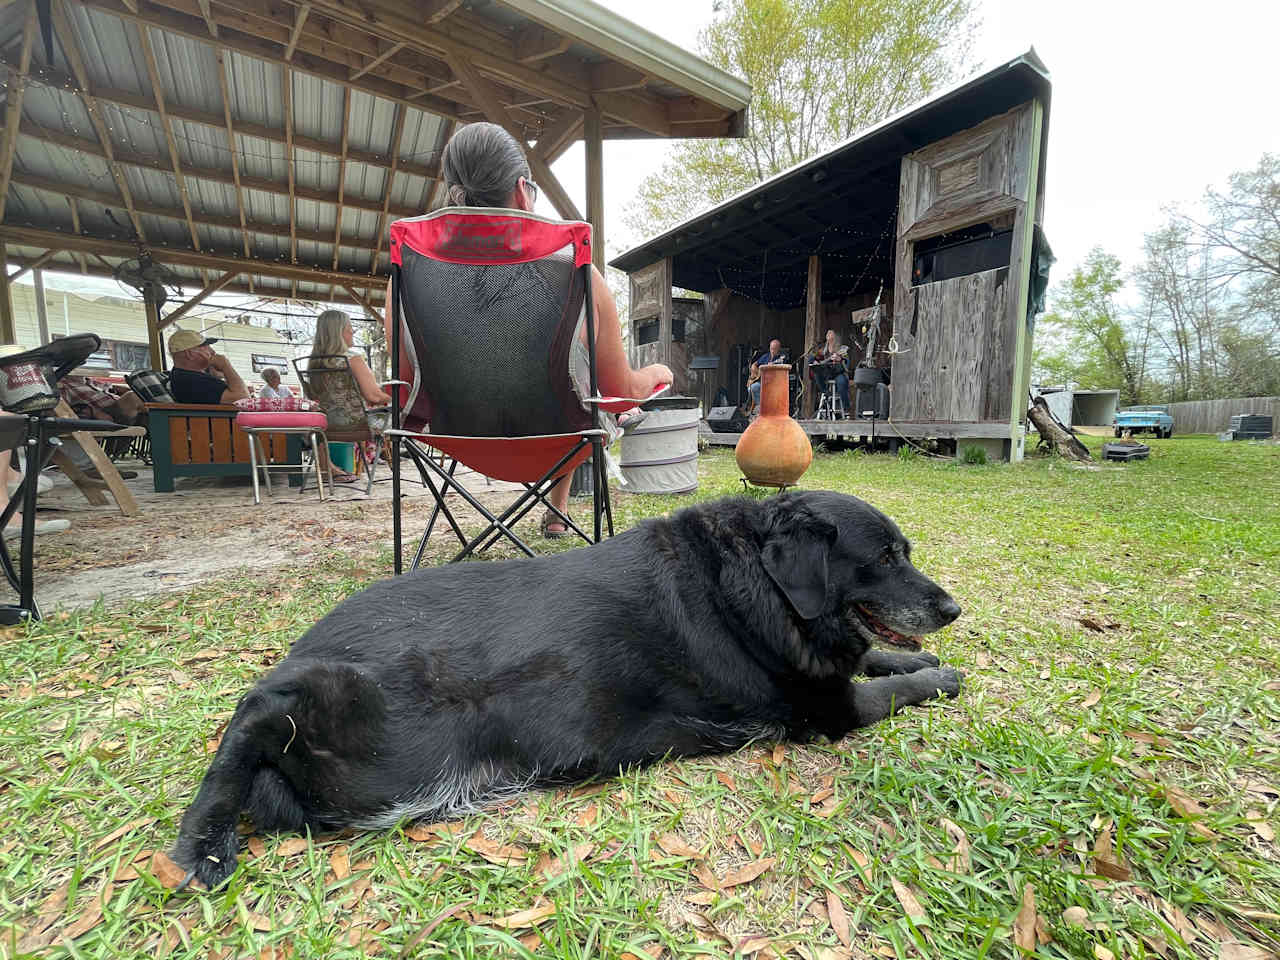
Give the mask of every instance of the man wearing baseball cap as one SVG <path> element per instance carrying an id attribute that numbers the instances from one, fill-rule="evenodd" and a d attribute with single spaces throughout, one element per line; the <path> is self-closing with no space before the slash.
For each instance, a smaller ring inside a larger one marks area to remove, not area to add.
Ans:
<path id="1" fill-rule="evenodd" d="M 207 404 L 230 403 L 250 396 L 248 388 L 225 356 L 215 352 L 211 345 L 217 342 L 217 338 L 206 338 L 201 333 L 190 330 L 178 330 L 169 338 L 169 350 L 173 358 L 170 373 L 170 391 L 177 402 Z"/>

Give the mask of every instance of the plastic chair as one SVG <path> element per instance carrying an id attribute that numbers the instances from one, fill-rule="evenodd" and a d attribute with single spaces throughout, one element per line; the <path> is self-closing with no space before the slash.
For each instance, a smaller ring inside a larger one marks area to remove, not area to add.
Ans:
<path id="1" fill-rule="evenodd" d="M 519 210 L 453 207 L 391 224 L 392 294 L 392 369 L 400 372 L 408 390 L 392 408 L 393 529 L 396 573 L 401 571 L 400 461 L 402 450 L 415 464 L 436 502 L 411 566 L 418 567 L 437 519 L 442 514 L 462 546 L 454 562 L 505 537 L 526 555 L 534 555 L 512 527 L 540 503 L 587 543 L 600 541 L 603 528 L 614 534 L 603 452 L 608 438 L 600 413 L 617 413 L 648 400 L 599 396 L 591 283 L 591 232 L 589 223 L 550 220 Z M 593 537 L 548 502 L 547 495 L 555 483 L 590 456 L 593 463 Z M 498 515 L 486 509 L 454 476 L 458 462 L 491 478 L 520 483 L 525 492 Z M 468 541 L 444 499 L 452 490 L 489 521 L 480 534 Z M 577 392 L 569 367 L 582 321 L 587 330 L 587 395 Z M 441 451 L 455 460 L 447 469 L 432 460 L 429 450 Z"/>

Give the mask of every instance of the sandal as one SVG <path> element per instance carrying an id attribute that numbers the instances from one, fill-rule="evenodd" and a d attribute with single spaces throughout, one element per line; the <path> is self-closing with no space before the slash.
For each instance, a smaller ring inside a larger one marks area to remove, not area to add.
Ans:
<path id="1" fill-rule="evenodd" d="M 332 478 L 333 484 L 355 484 L 361 481 L 356 475 L 348 473 L 335 473 Z"/>
<path id="2" fill-rule="evenodd" d="M 569 531 L 568 527 L 561 518 L 551 511 L 547 510 L 542 517 L 540 525 L 540 530 L 543 537 L 547 539 L 560 539 L 569 535 Z M 564 528 L 559 531 L 554 531 L 549 528 L 554 524 Z"/>

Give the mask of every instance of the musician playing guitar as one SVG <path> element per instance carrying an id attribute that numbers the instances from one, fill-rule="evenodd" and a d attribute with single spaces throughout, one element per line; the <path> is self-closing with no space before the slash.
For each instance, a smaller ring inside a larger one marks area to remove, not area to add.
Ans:
<path id="1" fill-rule="evenodd" d="M 810 361 L 810 369 L 813 374 L 819 396 L 825 394 L 830 383 L 834 382 L 845 412 L 848 416 L 850 409 L 848 362 L 849 346 L 841 344 L 838 336 L 834 330 L 828 329 L 823 344 L 815 351 Z"/>
<path id="2" fill-rule="evenodd" d="M 750 365 L 750 373 L 748 381 L 748 390 L 751 402 L 751 412 L 759 408 L 761 386 L 760 379 L 760 366 L 775 363 L 787 363 L 788 359 L 782 350 L 782 346 L 779 340 L 775 338 L 770 341 L 769 350 L 760 354 Z"/>

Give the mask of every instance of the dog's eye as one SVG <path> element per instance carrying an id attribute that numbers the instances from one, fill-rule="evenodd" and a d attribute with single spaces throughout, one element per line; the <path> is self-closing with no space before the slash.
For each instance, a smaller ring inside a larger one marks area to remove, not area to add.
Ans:
<path id="1" fill-rule="evenodd" d="M 894 555 L 891 548 L 886 548 L 882 553 L 879 560 L 881 565 L 892 565 L 894 562 Z"/>

